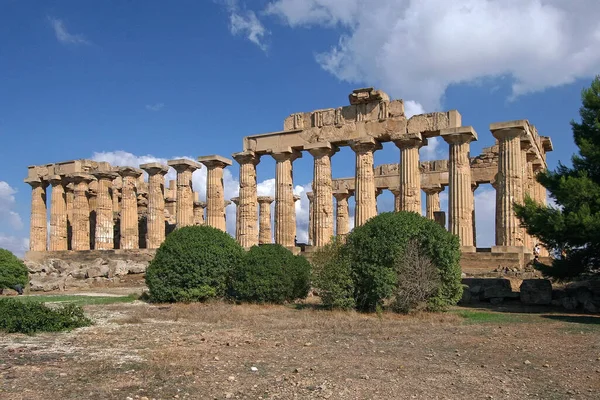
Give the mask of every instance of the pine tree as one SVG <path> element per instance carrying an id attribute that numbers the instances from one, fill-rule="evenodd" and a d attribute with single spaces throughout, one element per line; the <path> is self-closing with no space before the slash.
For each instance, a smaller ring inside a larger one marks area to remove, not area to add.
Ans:
<path id="1" fill-rule="evenodd" d="M 546 247 L 566 254 L 566 258 L 556 260 L 554 266 L 570 275 L 575 275 L 585 271 L 591 271 L 600 268 L 600 75 L 595 78 L 590 87 L 582 91 L 582 105 L 579 111 L 581 122 L 570 121 L 574 140 L 580 151 L 572 157 L 572 167 L 567 167 L 560 163 L 556 170 L 541 172 L 536 178 L 547 190 L 557 206 L 547 206 L 538 204 L 530 198 L 526 198 L 523 205 L 515 204 L 514 209 L 522 224 L 530 234 L 537 237 Z"/>

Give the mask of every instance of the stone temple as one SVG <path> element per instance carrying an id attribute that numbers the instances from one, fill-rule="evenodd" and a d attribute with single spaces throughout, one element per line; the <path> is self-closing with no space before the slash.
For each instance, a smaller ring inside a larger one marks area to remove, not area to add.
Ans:
<path id="1" fill-rule="evenodd" d="M 111 258 L 129 259 L 139 257 L 147 261 L 169 232 L 177 227 L 206 224 L 225 231 L 225 209 L 232 201 L 236 206 L 236 239 L 245 248 L 273 241 L 295 251 L 310 251 L 329 242 L 334 235 L 346 235 L 349 231 L 349 196 L 355 199 L 354 225 L 359 226 L 377 214 L 377 196 L 387 189 L 394 194 L 396 211 L 400 210 L 421 213 L 421 191 L 426 192 L 426 216 L 446 226 L 446 213 L 440 210 L 439 194 L 448 187 L 448 230 L 460 237 L 463 270 L 492 269 L 500 264 L 521 266 L 530 259 L 535 240 L 521 227 L 512 209 L 513 202 L 520 202 L 526 194 L 541 203 L 546 203 L 546 191 L 534 178 L 536 173 L 547 168 L 546 153 L 553 150 L 550 138 L 539 135 L 535 127 L 526 120 L 491 123 L 490 130 L 496 143 L 473 158 L 470 153 L 470 143 L 479 137 L 471 126 L 463 126 L 460 113 L 454 110 L 405 117 L 403 100 L 392 100 L 381 90 L 365 88 L 352 91 L 347 106 L 292 114 L 284 120 L 282 131 L 244 137 L 242 151 L 231 156 L 239 165 L 239 198 L 224 199 L 223 169 L 232 165 L 231 159 L 216 155 L 202 156 L 196 162 L 186 159 L 169 160 L 168 165 L 153 163 L 133 167 L 115 167 L 105 162 L 78 160 L 29 167 L 25 182 L 32 186 L 30 244 L 26 259 L 36 261 Z M 293 192 L 293 162 L 306 153 L 314 159 L 312 193 L 308 193 L 310 204 L 309 243 L 300 245 L 295 241 L 296 233 L 295 196 Z M 496 189 L 495 246 L 485 249 L 475 247 L 474 192 L 483 183 L 489 183 Z M 256 166 L 265 155 L 276 160 L 276 198 L 257 196 Z M 335 154 L 341 146 L 349 146 L 357 156 L 354 177 L 332 179 L 331 164 Z M 419 161 L 419 150 L 431 138 L 439 136 L 449 145 L 449 160 Z M 374 166 L 374 154 L 384 142 L 392 142 L 399 148 L 399 163 Z M 206 202 L 199 202 L 199 194 L 192 191 L 192 172 L 203 167 L 207 169 Z M 177 171 L 177 179 L 166 185 L 165 176 L 170 166 Z M 271 231 L 271 202 L 275 202 L 273 232 Z M 51 205 L 46 203 L 46 194 L 51 189 Z M 47 223 L 48 206 L 51 219 Z"/>

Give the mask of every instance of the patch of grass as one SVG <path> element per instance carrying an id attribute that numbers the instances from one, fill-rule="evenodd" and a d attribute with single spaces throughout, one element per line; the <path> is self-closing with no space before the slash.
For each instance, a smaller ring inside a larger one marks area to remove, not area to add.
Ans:
<path id="1" fill-rule="evenodd" d="M 469 310 L 454 310 L 453 312 L 465 319 L 467 323 L 471 323 L 475 324 L 480 323 L 522 323 L 533 322 L 531 315 L 516 314 L 496 312 L 479 311 Z"/>
<path id="2" fill-rule="evenodd" d="M 120 303 L 127 303 L 132 302 L 138 299 L 138 295 L 133 294 L 126 296 L 96 296 L 74 295 L 46 295 L 24 296 L 12 297 L 15 299 L 23 302 L 46 303 L 60 303 L 73 304 L 82 306 L 87 305 L 98 305 Z"/>

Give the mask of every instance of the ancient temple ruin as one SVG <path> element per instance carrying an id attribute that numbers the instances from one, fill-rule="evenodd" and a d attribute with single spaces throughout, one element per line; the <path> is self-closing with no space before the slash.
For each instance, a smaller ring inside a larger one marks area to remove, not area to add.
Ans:
<path id="1" fill-rule="evenodd" d="M 377 214 L 376 198 L 384 189 L 394 193 L 396 211 L 400 210 L 421 213 L 421 192 L 426 192 L 426 217 L 445 225 L 445 213 L 440 210 L 439 194 L 448 187 L 448 229 L 460 238 L 463 254 L 485 253 L 476 249 L 474 211 L 474 192 L 480 184 L 489 183 L 496 189 L 496 244 L 486 253 L 520 255 L 531 253 L 535 240 L 521 227 L 512 209 L 513 202 L 521 202 L 526 194 L 542 204 L 546 202 L 546 191 L 535 179 L 536 173 L 547 168 L 546 153 L 553 150 L 550 138 L 539 135 L 535 127 L 526 120 L 491 123 L 490 130 L 497 142 L 477 156 L 470 156 L 470 143 L 479 137 L 471 126 L 463 126 L 460 113 L 454 110 L 405 117 L 403 100 L 391 100 L 384 91 L 368 88 L 352 91 L 349 106 L 292 114 L 284 120 L 282 131 L 244 137 L 242 151 L 231 156 L 239 165 L 239 197 L 228 199 L 224 198 L 223 169 L 232 165 L 231 159 L 216 155 L 198 157 L 197 162 L 186 159 L 170 160 L 167 165 L 153 163 L 128 167 L 116 167 L 104 162 L 77 160 L 29 167 L 26 182 L 32 186 L 30 253 L 50 253 L 64 251 L 157 249 L 172 229 L 184 226 L 206 224 L 225 231 L 225 207 L 233 201 L 236 207 L 236 238 L 244 248 L 273 241 L 291 249 L 297 248 L 295 203 L 299 198 L 293 194 L 293 162 L 305 154 L 314 158 L 313 192 L 307 194 L 310 202 L 309 243 L 301 247 L 306 251 L 327 244 L 334 235 L 345 235 L 350 231 L 348 198 L 355 196 L 354 225 L 359 226 Z M 276 163 L 275 178 L 276 184 L 275 197 L 258 196 L 256 167 L 262 157 L 273 157 Z M 354 177 L 332 179 L 331 164 L 338 149 L 348 145 L 356 155 Z M 419 150 L 431 138 L 440 136 L 449 146 L 449 160 L 419 161 Z M 399 149 L 399 163 L 374 166 L 374 154 L 385 142 L 393 142 Z M 192 191 L 192 173 L 203 167 L 207 169 L 206 203 L 199 201 L 200 195 Z M 170 166 L 177 171 L 177 179 L 166 185 L 165 178 Z M 48 225 L 46 195 L 48 188 L 52 191 Z M 272 232 L 270 204 L 274 202 L 274 224 Z"/>

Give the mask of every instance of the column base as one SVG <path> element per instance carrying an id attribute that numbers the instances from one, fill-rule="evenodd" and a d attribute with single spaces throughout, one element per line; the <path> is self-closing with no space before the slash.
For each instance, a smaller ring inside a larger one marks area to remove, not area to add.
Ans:
<path id="1" fill-rule="evenodd" d="M 462 253 L 475 253 L 476 251 L 476 247 L 474 246 L 460 246 L 460 249 Z"/>
<path id="2" fill-rule="evenodd" d="M 511 253 L 528 254 L 532 252 L 527 248 L 523 246 L 492 246 L 491 250 L 493 254 L 494 253 Z"/>

